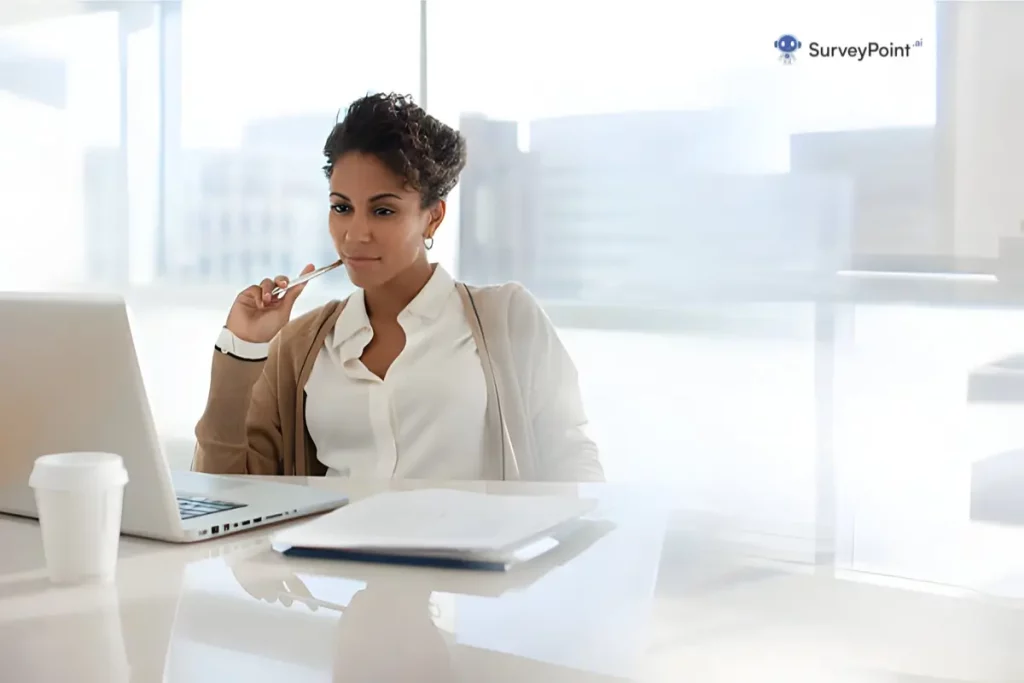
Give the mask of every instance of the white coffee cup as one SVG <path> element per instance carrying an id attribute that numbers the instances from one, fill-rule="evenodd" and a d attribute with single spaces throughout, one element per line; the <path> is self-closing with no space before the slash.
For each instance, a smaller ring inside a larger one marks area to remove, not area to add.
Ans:
<path id="1" fill-rule="evenodd" d="M 118 552 L 124 487 L 129 479 L 120 456 L 106 453 L 80 452 L 48 455 L 36 459 L 29 481 L 35 495 L 48 574 L 54 583 L 110 582 L 114 579 Z"/>

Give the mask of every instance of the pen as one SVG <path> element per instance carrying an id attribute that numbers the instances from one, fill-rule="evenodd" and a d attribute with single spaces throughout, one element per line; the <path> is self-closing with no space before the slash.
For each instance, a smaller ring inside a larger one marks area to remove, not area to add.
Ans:
<path id="1" fill-rule="evenodd" d="M 311 280 L 332 270 L 342 265 L 343 261 L 339 259 L 333 263 L 310 272 L 291 281 L 283 288 L 279 286 L 274 288 L 271 292 L 272 296 L 280 297 L 288 290 Z"/>

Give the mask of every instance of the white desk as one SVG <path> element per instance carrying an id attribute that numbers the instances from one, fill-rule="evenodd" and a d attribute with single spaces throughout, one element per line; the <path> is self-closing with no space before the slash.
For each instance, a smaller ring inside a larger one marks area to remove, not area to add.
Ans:
<path id="1" fill-rule="evenodd" d="M 0 679 L 27 683 L 35 681 L 303 682 L 310 681 L 598 681 L 613 680 L 758 682 L 1024 681 L 1024 603 L 975 591 L 845 570 L 842 566 L 770 562 L 756 558 L 727 524 L 697 516 L 669 515 L 656 496 L 642 490 L 587 485 L 581 493 L 602 498 L 601 513 L 611 524 L 593 523 L 540 563 L 504 575 L 284 558 L 269 549 L 268 532 L 260 530 L 192 546 L 174 546 L 124 538 L 116 587 L 54 588 L 46 582 L 37 524 L 0 516 L 0 660 L 6 669 Z M 320 478 L 311 485 L 340 487 L 357 499 L 391 485 Z M 553 487 L 488 484 L 488 490 L 543 492 Z M 782 546 L 822 539 L 779 538 Z M 1007 540 L 1024 540 L 1009 530 Z"/>

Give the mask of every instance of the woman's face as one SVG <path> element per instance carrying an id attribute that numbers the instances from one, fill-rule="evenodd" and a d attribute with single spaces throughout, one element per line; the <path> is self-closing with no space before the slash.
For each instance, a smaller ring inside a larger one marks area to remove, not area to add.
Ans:
<path id="1" fill-rule="evenodd" d="M 385 284 L 419 261 L 427 261 L 424 240 L 433 235 L 444 216 L 445 204 L 442 200 L 432 207 L 423 208 L 421 194 L 406 185 L 404 178 L 394 173 L 374 155 L 351 152 L 340 157 L 334 162 L 330 180 L 330 203 L 329 228 L 336 250 L 343 260 L 352 283 L 365 290 Z"/>

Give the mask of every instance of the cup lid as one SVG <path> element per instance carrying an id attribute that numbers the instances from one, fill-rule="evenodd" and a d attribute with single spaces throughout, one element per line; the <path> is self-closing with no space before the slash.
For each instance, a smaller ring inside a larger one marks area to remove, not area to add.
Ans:
<path id="1" fill-rule="evenodd" d="M 129 480 L 121 457 L 115 454 L 94 452 L 74 452 L 45 455 L 36 459 L 28 483 L 32 488 L 62 490 L 76 490 L 102 488 L 125 485 Z"/>

